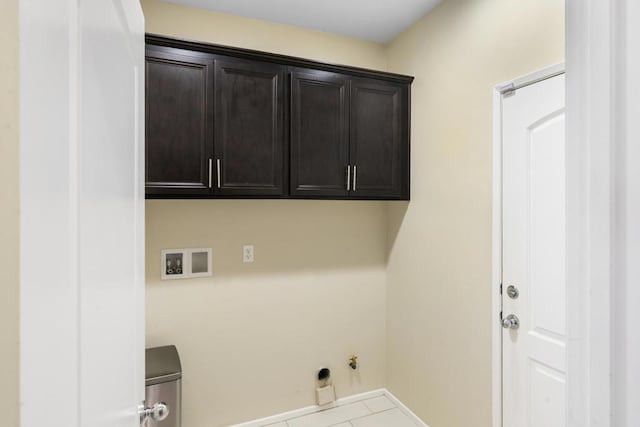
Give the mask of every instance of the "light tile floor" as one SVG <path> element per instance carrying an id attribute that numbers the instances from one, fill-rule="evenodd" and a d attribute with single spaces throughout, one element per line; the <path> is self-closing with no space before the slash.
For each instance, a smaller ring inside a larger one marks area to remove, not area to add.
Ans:
<path id="1" fill-rule="evenodd" d="M 346 405 L 287 420 L 283 422 L 268 425 L 264 427 L 416 427 L 416 424 L 399 409 L 385 396 L 380 396 L 347 405 Z"/>

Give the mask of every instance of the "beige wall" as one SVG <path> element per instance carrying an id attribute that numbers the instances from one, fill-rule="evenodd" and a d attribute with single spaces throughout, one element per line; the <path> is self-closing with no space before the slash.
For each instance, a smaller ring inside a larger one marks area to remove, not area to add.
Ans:
<path id="1" fill-rule="evenodd" d="M 18 365 L 19 361 L 18 326 L 19 279 L 18 260 L 19 239 L 18 230 L 19 201 L 18 170 L 18 69 L 18 0 L 3 0 L 0 4 L 0 44 L 2 51 L 0 58 L 0 183 L 0 248 L 0 284 L 2 291 L 0 301 L 0 415 L 3 425 L 10 427 L 19 427 L 19 392 Z"/>
<path id="2" fill-rule="evenodd" d="M 388 47 L 388 62 L 392 71 L 414 75 L 412 115 L 412 201 L 408 206 L 390 205 L 387 307 L 388 387 L 432 427 L 489 427 L 491 420 L 491 234 L 492 86 L 563 61 L 563 0 L 447 0 L 397 39 Z"/>
<path id="3" fill-rule="evenodd" d="M 184 372 L 184 427 L 220 426 L 261 417 L 314 404 L 314 374 L 323 365 L 331 367 L 337 392 L 342 397 L 384 386 L 385 360 L 385 257 L 386 211 L 374 203 L 306 201 L 147 201 L 147 342 L 149 346 L 175 344 L 180 351 Z M 177 247 L 213 247 L 213 278 L 160 282 L 160 249 Z M 255 244 L 255 264 L 241 263 L 242 244 Z M 353 352 L 361 357 L 361 368 L 357 377 L 347 368 L 347 359 Z"/>
<path id="4" fill-rule="evenodd" d="M 179 347 L 185 373 L 183 402 L 185 427 L 220 426 L 265 416 L 314 404 L 314 375 L 319 366 L 328 365 L 333 371 L 337 394 L 345 396 L 381 387 L 385 384 L 385 278 L 387 212 L 384 202 L 247 201 L 147 201 L 147 345 L 152 346 L 173 343 Z M 291 55 L 324 61 L 378 69 L 386 69 L 385 48 L 376 44 L 325 33 L 187 8 L 154 1 L 142 1 L 148 32 Z M 213 247 L 214 274 L 212 278 L 160 282 L 160 248 Z M 256 263 L 241 264 L 242 244 L 255 244 Z M 347 358 L 353 353 L 360 355 L 361 371 L 355 377 L 347 367 Z"/>
<path id="5" fill-rule="evenodd" d="M 384 70 L 387 65 L 384 47 L 375 43 L 323 32 L 219 13 L 161 2 L 157 0 L 141 0 L 145 15 L 147 32 L 232 46 L 290 55 L 321 61 Z"/>

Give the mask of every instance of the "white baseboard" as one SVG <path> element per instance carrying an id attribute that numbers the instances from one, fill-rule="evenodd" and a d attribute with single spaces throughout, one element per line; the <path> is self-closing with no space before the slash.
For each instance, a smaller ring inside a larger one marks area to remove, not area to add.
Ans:
<path id="1" fill-rule="evenodd" d="M 261 427 L 266 425 L 278 423 L 289 419 L 311 414 L 319 411 L 350 404 L 384 395 L 388 398 L 402 411 L 420 427 L 429 427 L 422 420 L 385 388 L 379 389 L 345 397 L 336 400 L 334 404 L 322 406 L 313 405 L 286 412 L 271 416 L 242 423 L 229 426 L 232 427 Z"/>

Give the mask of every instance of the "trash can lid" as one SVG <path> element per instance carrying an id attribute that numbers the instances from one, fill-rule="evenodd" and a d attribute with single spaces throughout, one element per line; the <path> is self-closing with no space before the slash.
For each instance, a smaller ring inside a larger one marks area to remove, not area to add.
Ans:
<path id="1" fill-rule="evenodd" d="M 174 345 L 146 349 L 146 373 L 145 377 L 147 386 L 176 380 L 182 378 L 182 370 L 178 352 Z"/>

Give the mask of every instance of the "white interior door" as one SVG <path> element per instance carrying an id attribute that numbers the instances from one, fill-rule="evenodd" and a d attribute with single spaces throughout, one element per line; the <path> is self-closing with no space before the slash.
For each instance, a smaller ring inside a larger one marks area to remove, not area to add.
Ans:
<path id="1" fill-rule="evenodd" d="M 503 260 L 502 294 L 503 350 L 503 427 L 561 427 L 566 425 L 566 320 L 565 175 L 565 76 L 559 75 L 522 88 L 502 98 L 503 154 Z M 517 317 L 518 325 L 512 321 L 510 316 Z"/>
<path id="2" fill-rule="evenodd" d="M 61 2 L 46 0 L 20 0 L 21 110 L 21 217 L 21 426 L 26 427 L 133 427 L 139 425 L 138 406 L 144 399 L 144 97 L 144 22 L 139 2 L 134 0 L 89 0 Z"/>
<path id="3" fill-rule="evenodd" d="M 129 0 L 86 0 L 80 2 L 79 16 L 80 28 L 80 122 L 78 162 L 79 179 L 78 184 L 78 267 L 81 290 L 80 306 L 81 410 L 81 426 L 123 427 L 138 426 L 137 407 L 144 399 L 144 236 L 143 138 L 144 120 L 142 113 L 143 93 L 143 29 L 138 1 Z"/>

